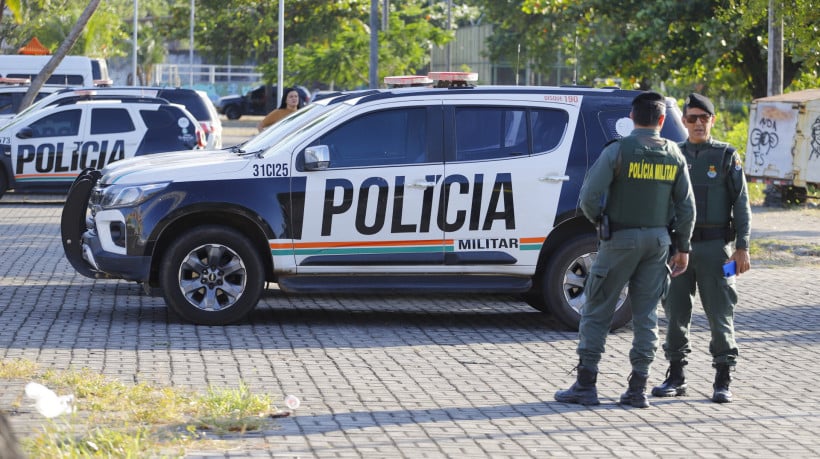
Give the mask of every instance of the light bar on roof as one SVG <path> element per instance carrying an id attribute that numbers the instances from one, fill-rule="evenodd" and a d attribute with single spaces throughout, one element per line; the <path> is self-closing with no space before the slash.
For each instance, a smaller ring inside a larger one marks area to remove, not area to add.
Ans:
<path id="1" fill-rule="evenodd" d="M 429 78 L 436 81 L 455 81 L 472 82 L 478 80 L 478 74 L 473 72 L 429 72 L 428 75 Z"/>
<path id="2" fill-rule="evenodd" d="M 432 84 L 434 81 L 426 76 L 412 75 L 406 75 L 404 76 L 389 76 L 384 78 L 384 83 L 395 87 L 418 86 L 422 86 Z"/>

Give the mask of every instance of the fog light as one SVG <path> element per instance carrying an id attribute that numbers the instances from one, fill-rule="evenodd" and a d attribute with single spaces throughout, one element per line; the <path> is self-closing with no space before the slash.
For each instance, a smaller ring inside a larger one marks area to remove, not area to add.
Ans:
<path id="1" fill-rule="evenodd" d="M 110 235 L 114 244 L 120 247 L 125 247 L 125 230 L 123 222 L 111 222 L 109 226 Z"/>

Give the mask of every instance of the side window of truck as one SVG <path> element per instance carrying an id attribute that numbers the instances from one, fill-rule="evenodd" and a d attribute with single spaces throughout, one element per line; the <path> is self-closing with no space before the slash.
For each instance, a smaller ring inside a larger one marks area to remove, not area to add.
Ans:
<path id="1" fill-rule="evenodd" d="M 335 168 L 424 163 L 426 159 L 427 117 L 425 108 L 394 109 L 372 112 L 352 119 L 324 135 L 315 143 L 329 146 L 330 151 L 330 167 Z"/>
<path id="2" fill-rule="evenodd" d="M 536 154 L 545 153 L 553 150 L 560 145 L 566 133 L 569 120 L 569 116 L 567 112 L 562 110 L 546 109 L 530 110 L 530 121 L 532 141 L 532 154 Z"/>
<path id="3" fill-rule="evenodd" d="M 569 117 L 566 111 L 550 109 L 521 109 L 482 107 L 456 107 L 455 114 L 456 161 L 471 161 L 525 156 L 544 153 L 554 150 L 561 142 L 566 132 Z"/>
<path id="4" fill-rule="evenodd" d="M 526 111 L 521 109 L 485 107 L 456 107 L 455 115 L 456 161 L 472 161 L 528 155 L 527 128 Z"/>

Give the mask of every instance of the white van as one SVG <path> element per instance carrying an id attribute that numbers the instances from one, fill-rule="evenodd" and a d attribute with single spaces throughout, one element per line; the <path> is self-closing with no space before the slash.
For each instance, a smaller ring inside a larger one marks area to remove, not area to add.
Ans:
<path id="1" fill-rule="evenodd" d="M 83 56 L 65 56 L 53 73 L 44 84 L 51 84 L 69 86 L 93 86 L 98 81 L 110 81 L 106 65 L 99 65 L 99 60 Z M 0 55 L 0 77 L 11 78 L 27 78 L 33 80 L 53 56 L 11 55 Z M 100 70 L 99 75 L 95 77 L 94 71 L 96 67 L 92 61 L 97 61 Z"/>

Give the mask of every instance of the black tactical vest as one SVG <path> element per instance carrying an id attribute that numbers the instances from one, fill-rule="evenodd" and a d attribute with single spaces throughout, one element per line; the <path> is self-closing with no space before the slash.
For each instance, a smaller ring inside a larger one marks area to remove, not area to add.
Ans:
<path id="1" fill-rule="evenodd" d="M 696 226 L 703 227 L 724 227 L 728 225 L 731 214 L 732 199 L 729 192 L 728 183 L 729 179 L 727 157 L 731 160 L 731 154 L 719 144 L 717 146 L 702 149 L 697 156 L 687 154 L 687 161 L 690 161 L 690 178 L 696 202 Z"/>

